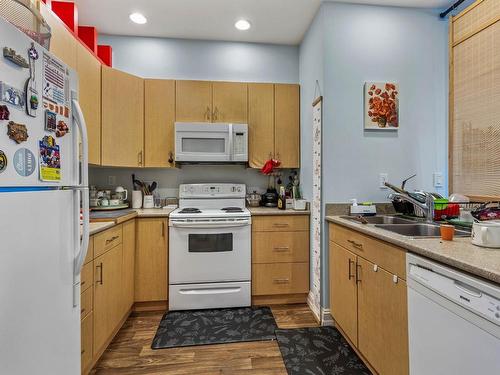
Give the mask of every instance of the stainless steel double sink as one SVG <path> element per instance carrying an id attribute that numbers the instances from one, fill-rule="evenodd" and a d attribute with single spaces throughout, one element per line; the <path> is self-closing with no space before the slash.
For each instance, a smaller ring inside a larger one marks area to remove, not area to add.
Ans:
<path id="1" fill-rule="evenodd" d="M 440 238 L 440 228 L 438 223 L 431 223 L 419 221 L 415 219 L 404 217 L 385 215 L 366 217 L 362 219 L 350 216 L 341 216 L 345 219 L 358 222 L 365 221 L 365 225 L 372 225 L 376 227 L 411 238 Z M 470 237 L 471 233 L 466 229 L 461 229 L 455 228 L 455 236 L 460 237 Z"/>

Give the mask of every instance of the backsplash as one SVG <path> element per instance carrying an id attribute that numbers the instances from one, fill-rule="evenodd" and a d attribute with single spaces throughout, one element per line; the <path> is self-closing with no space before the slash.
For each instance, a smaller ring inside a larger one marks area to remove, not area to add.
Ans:
<path id="1" fill-rule="evenodd" d="M 139 180 L 150 182 L 157 181 L 158 185 L 158 191 L 162 197 L 178 197 L 178 185 L 185 183 L 205 183 L 209 182 L 218 183 L 244 183 L 247 187 L 247 191 L 256 191 L 262 194 L 267 189 L 269 177 L 261 174 L 260 170 L 248 168 L 241 165 L 185 165 L 178 169 L 150 168 L 146 169 L 134 168 L 111 168 L 90 166 L 89 171 L 89 184 L 103 188 L 112 187 L 120 185 L 131 191 L 132 187 L 132 181 L 131 176 L 133 172 Z M 288 184 L 288 176 L 291 170 L 283 169 L 283 182 Z M 115 183 L 110 184 L 109 177 L 115 176 Z"/>

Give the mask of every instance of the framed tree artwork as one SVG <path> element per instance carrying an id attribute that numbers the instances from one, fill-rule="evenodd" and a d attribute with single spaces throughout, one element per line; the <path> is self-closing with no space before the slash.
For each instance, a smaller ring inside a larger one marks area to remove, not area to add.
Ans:
<path id="1" fill-rule="evenodd" d="M 396 83 L 384 82 L 366 82 L 364 88 L 365 93 L 364 118 L 364 130 L 397 130 L 399 127 L 399 88 Z"/>

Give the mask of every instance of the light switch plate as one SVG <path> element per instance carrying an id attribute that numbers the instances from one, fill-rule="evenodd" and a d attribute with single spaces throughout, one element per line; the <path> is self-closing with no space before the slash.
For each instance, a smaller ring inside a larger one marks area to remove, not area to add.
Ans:
<path id="1" fill-rule="evenodd" d="M 443 174 L 440 172 L 435 172 L 433 175 L 433 179 L 434 187 L 437 188 L 442 188 L 443 186 Z"/>
<path id="2" fill-rule="evenodd" d="M 388 174 L 386 173 L 380 173 L 379 176 L 379 188 L 382 189 L 387 189 L 387 186 L 385 186 L 385 182 L 389 181 L 388 180 Z"/>

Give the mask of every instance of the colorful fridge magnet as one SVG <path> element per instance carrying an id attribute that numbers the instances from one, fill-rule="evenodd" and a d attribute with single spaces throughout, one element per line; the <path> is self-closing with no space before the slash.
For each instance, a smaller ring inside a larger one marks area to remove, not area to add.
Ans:
<path id="1" fill-rule="evenodd" d="M 7 106 L 5 105 L 0 105 L 0 120 L 9 120 L 10 116 L 10 112 Z"/>
<path id="2" fill-rule="evenodd" d="M 55 132 L 57 129 L 57 114 L 49 110 L 45 110 L 45 130 Z"/>
<path id="3" fill-rule="evenodd" d="M 26 101 L 26 113 L 32 117 L 36 117 L 39 103 L 36 79 L 36 61 L 39 56 L 34 46 L 34 43 L 32 43 L 30 48 L 28 51 L 30 76 L 26 82 L 25 87 Z"/>
<path id="4" fill-rule="evenodd" d="M 41 140 L 39 142 L 39 148 L 40 180 L 43 181 L 55 182 L 60 181 L 61 177 L 60 173 L 61 165 L 60 153 L 60 149 L 59 145 L 56 145 L 55 139 L 51 136 L 46 136 Z"/>
<path id="5" fill-rule="evenodd" d="M 20 108 L 24 108 L 25 102 L 25 95 L 23 91 L 0 81 L 0 99 L 4 102 Z"/>
<path id="6" fill-rule="evenodd" d="M 57 123 L 56 137 L 62 137 L 68 133 L 69 133 L 69 128 L 65 122 L 61 120 Z"/>
<path id="7" fill-rule="evenodd" d="M 29 65 L 25 58 L 18 54 L 17 53 L 14 49 L 8 47 L 4 47 L 3 50 L 3 57 L 15 64 L 23 68 L 29 68 Z"/>
<path id="8" fill-rule="evenodd" d="M 0 151 L 0 173 L 2 173 L 7 167 L 8 162 L 7 157 L 3 151 L 1 149 Z"/>
<path id="9" fill-rule="evenodd" d="M 25 177 L 30 176 L 34 171 L 36 167 L 36 163 L 34 154 L 30 150 L 26 148 L 20 148 L 15 152 L 13 160 L 13 164 L 14 168 L 19 175 Z"/>
<path id="10" fill-rule="evenodd" d="M 8 124 L 8 130 L 7 135 L 18 144 L 19 144 L 27 140 L 29 136 L 28 137 L 28 132 L 26 126 L 23 124 L 16 123 L 12 121 L 11 120 Z"/>

